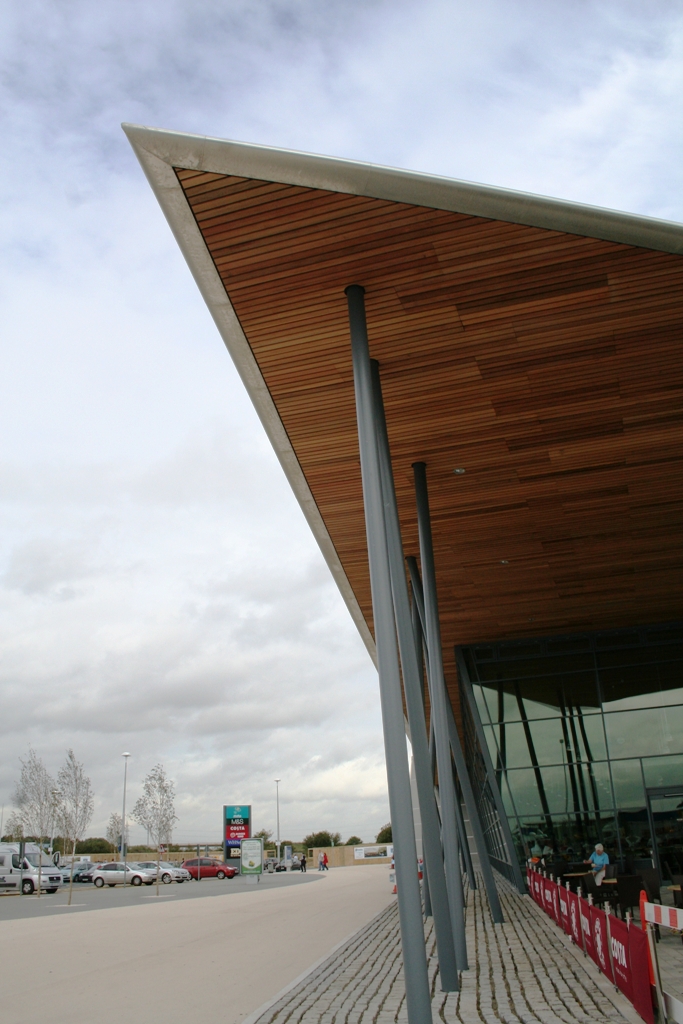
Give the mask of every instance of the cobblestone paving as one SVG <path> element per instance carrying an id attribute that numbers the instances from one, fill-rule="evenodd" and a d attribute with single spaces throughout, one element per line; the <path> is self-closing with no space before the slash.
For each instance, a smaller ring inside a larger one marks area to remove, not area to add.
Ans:
<path id="1" fill-rule="evenodd" d="M 500 888 L 506 921 L 501 927 L 492 925 L 485 895 L 480 890 L 468 893 L 466 922 L 470 969 L 462 973 L 460 993 L 441 993 L 431 918 L 424 926 L 429 960 L 433 1024 L 581 1024 L 631 1021 L 633 1015 L 623 1016 L 618 1009 L 618 996 L 613 1002 L 596 983 L 592 965 L 581 963 L 565 946 L 559 932 L 529 898 L 522 898 L 500 879 Z M 404 1024 L 407 1020 L 397 910 L 395 902 L 257 1019 L 256 1024 Z"/>

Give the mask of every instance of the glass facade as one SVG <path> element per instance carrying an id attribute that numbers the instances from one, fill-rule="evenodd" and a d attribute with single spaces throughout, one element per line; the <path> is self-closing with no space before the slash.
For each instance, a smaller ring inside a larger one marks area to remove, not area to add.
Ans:
<path id="1" fill-rule="evenodd" d="M 612 858 L 631 871 L 655 862 L 664 877 L 683 873 L 683 623 L 652 627 L 479 645 L 462 649 L 486 741 L 520 858 L 544 852 L 569 861 L 582 860 L 600 840 Z"/>

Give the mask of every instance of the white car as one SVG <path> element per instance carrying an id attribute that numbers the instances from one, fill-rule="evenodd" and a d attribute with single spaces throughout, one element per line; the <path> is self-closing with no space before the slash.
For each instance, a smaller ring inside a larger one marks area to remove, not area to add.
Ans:
<path id="1" fill-rule="evenodd" d="M 96 887 L 101 888 L 105 885 L 112 887 L 116 885 L 125 883 L 133 886 L 152 885 L 155 879 L 154 875 L 135 864 L 128 863 L 124 866 L 124 862 L 114 862 L 101 865 L 93 872 L 93 882 Z"/>
<path id="2" fill-rule="evenodd" d="M 137 862 L 138 867 L 154 875 L 155 880 L 158 866 L 160 880 L 165 884 L 169 884 L 174 881 L 180 884 L 185 881 L 189 881 L 192 877 L 186 869 L 168 862 L 161 861 L 157 866 L 157 861 Z"/>
<path id="3" fill-rule="evenodd" d="M 60 871 L 45 853 L 40 853 L 40 847 L 33 843 L 26 841 L 23 860 L 20 855 L 20 843 L 0 843 L 0 890 L 19 891 L 24 895 L 30 895 L 36 891 L 40 885 L 40 889 L 52 894 L 62 887 L 62 875 Z"/>

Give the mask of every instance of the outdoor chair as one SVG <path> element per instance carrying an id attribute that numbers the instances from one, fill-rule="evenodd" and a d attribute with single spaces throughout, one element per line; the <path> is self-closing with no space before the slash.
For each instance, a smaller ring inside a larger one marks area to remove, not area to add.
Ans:
<path id="1" fill-rule="evenodd" d="M 683 888 L 680 891 L 673 891 L 672 893 L 675 907 L 683 910 Z M 675 885 L 680 885 L 683 887 L 683 875 L 676 874 L 672 874 L 672 883 Z"/>
<path id="2" fill-rule="evenodd" d="M 617 877 L 618 865 L 616 864 L 608 864 L 605 870 L 605 878 L 609 878 L 611 879 Z"/>
<path id="3" fill-rule="evenodd" d="M 618 875 L 615 898 L 616 905 L 620 909 L 622 918 L 625 917 L 626 911 L 633 911 L 634 908 L 639 907 L 640 897 L 640 892 L 644 889 L 643 881 L 640 875 Z"/>
<path id="4" fill-rule="evenodd" d="M 601 906 L 610 895 L 606 890 L 608 887 L 598 886 L 592 872 L 580 880 L 583 892 L 585 896 L 591 895 L 593 899 L 593 903 Z"/>
<path id="5" fill-rule="evenodd" d="M 648 894 L 649 902 L 657 902 L 661 903 L 661 894 L 660 889 L 661 881 L 659 873 L 656 868 L 642 869 L 638 872 L 642 878 L 645 884 L 644 886 Z"/>

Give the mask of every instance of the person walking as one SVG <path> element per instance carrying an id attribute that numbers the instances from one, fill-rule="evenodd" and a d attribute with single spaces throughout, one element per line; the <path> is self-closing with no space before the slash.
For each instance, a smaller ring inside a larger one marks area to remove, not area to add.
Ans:
<path id="1" fill-rule="evenodd" d="M 300 870 L 302 873 L 306 873 L 306 857 L 305 853 L 302 852 L 301 856 L 300 857 Z"/>
<path id="2" fill-rule="evenodd" d="M 323 854 L 321 850 L 318 855 L 318 868 L 319 872 L 324 870 L 324 865 Z"/>
<path id="3" fill-rule="evenodd" d="M 329 869 L 329 863 L 327 854 L 326 851 L 323 855 L 323 870 L 328 871 Z"/>

